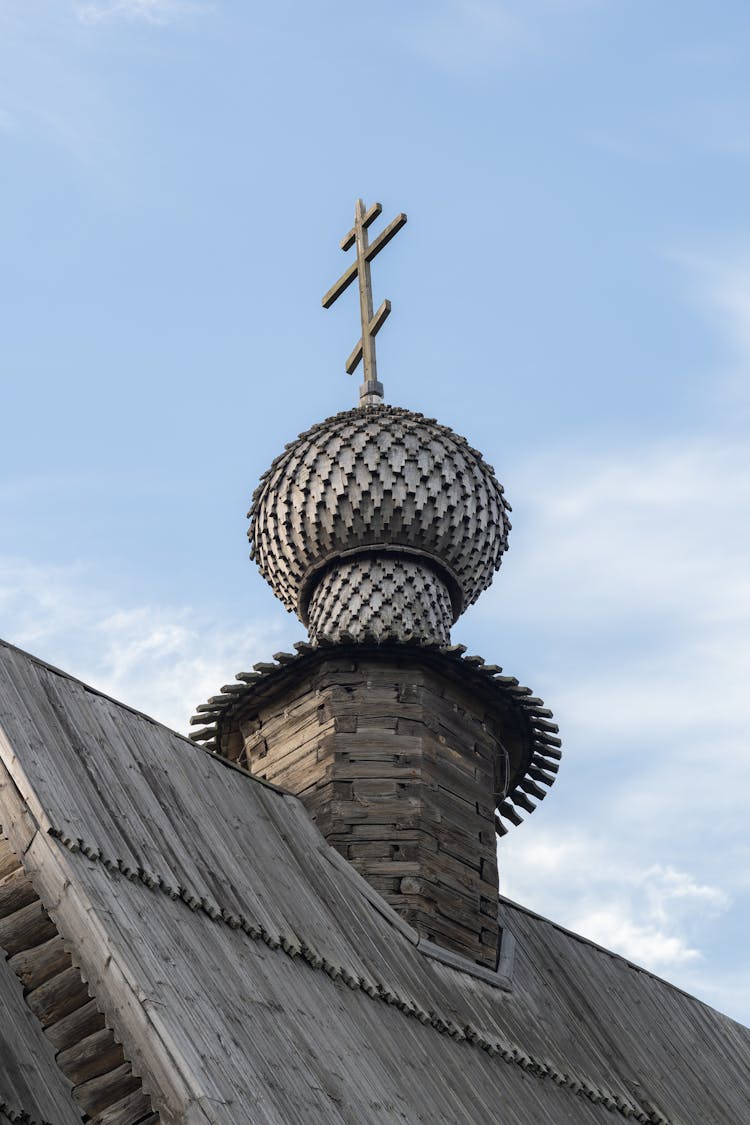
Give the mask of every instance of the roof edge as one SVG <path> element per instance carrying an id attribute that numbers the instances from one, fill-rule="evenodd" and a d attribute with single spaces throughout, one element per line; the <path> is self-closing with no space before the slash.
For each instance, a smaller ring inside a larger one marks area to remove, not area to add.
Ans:
<path id="1" fill-rule="evenodd" d="M 548 924 L 560 933 L 600 952 L 615 960 L 620 961 L 636 972 L 643 974 L 711 1011 L 745 1031 L 750 1030 L 743 1024 L 697 996 L 664 977 L 645 967 L 583 935 L 500 893 L 499 898 L 501 908 L 506 907 Z"/>
<path id="2" fill-rule="evenodd" d="M 0 637 L 0 647 L 18 654 L 37 666 L 69 682 L 79 686 L 88 693 L 111 703 L 117 707 L 167 732 L 190 748 L 199 750 L 226 768 L 234 769 L 257 784 L 283 794 L 288 794 L 283 788 L 251 773 L 236 763 L 214 752 L 211 748 L 176 730 L 150 715 L 116 698 L 30 652 Z"/>

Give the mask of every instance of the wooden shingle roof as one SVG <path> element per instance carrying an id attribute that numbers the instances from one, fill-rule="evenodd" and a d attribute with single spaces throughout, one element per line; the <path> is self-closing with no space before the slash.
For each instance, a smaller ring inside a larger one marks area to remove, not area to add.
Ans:
<path id="1" fill-rule="evenodd" d="M 261 782 L 165 728 L 11 647 L 0 645 L 0 823 L 130 1063 L 163 1122 L 264 1123 L 447 1123 L 499 1121 L 506 1125 L 583 1125 L 627 1119 L 661 1125 L 724 1125 L 750 1120 L 750 1032 L 666 983 L 509 902 L 503 902 L 503 924 L 517 941 L 510 987 L 501 987 L 425 954 L 415 934 L 322 838 L 297 799 Z M 26 1095 L 0 1063 L 0 1105 Z M 32 1103 L 22 1107 L 31 1118 L 67 1122 L 68 1118 Z M 39 1054 L 40 1090 L 52 1085 L 52 1061 Z"/>

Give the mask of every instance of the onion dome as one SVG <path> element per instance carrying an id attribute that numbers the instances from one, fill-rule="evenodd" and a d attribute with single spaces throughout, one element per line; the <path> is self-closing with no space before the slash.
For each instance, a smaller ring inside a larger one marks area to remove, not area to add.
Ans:
<path id="1" fill-rule="evenodd" d="M 278 598 L 309 627 L 311 641 L 406 641 L 447 644 L 451 625 L 491 582 L 508 544 L 509 507 L 492 469 L 466 440 L 438 422 L 408 410 L 379 403 L 336 414 L 297 437 L 273 463 L 254 494 L 249 514 L 251 555 Z"/>

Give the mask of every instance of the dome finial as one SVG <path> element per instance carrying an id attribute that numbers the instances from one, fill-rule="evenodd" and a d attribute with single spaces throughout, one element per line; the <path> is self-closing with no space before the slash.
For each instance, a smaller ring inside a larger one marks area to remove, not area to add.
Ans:
<path id="1" fill-rule="evenodd" d="M 360 339 L 348 358 L 345 367 L 348 374 L 352 374 L 362 360 L 363 366 L 363 382 L 360 388 L 360 406 L 376 405 L 383 400 L 383 387 L 377 378 L 375 337 L 391 311 L 390 301 L 385 299 L 373 316 L 373 307 L 370 262 L 407 222 L 407 215 L 402 212 L 370 243 L 367 229 L 382 212 L 382 206 L 378 201 L 366 209 L 363 199 L 357 199 L 354 225 L 339 244 L 344 252 L 356 245 L 356 260 L 348 267 L 322 300 L 323 308 L 329 308 L 357 277 L 359 284 L 360 308 L 362 331 Z"/>

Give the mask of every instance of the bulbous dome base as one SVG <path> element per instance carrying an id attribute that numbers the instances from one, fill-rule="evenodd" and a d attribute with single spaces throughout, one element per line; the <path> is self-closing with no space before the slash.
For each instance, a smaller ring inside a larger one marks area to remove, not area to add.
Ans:
<path id="1" fill-rule="evenodd" d="M 453 611 L 447 587 L 433 571 L 419 560 L 405 556 L 380 555 L 375 557 L 361 556 L 340 562 L 326 573 L 316 587 L 310 601 L 308 627 L 312 643 L 382 642 L 386 640 L 427 644 L 449 644 Z"/>

